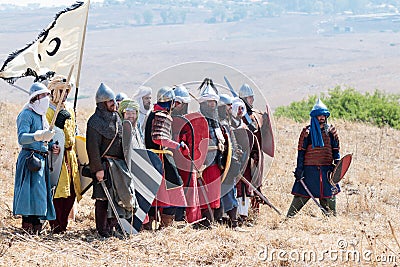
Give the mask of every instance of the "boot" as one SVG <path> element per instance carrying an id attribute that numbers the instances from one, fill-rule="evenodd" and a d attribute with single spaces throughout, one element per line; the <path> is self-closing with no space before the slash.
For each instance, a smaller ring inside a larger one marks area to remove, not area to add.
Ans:
<path id="1" fill-rule="evenodd" d="M 96 200 L 95 205 L 95 215 L 96 229 L 100 236 L 108 238 L 109 236 L 110 238 L 110 230 L 108 226 L 107 214 L 108 202 L 106 201 L 100 200 Z"/>
<path id="2" fill-rule="evenodd" d="M 161 214 L 161 228 L 163 228 L 167 227 L 172 226 L 172 225 L 174 221 L 175 215 L 173 215 Z"/>
<path id="3" fill-rule="evenodd" d="M 145 224 L 142 225 L 143 230 L 153 230 L 153 226 L 152 228 L 154 221 L 155 223 L 155 217 L 153 216 L 149 216 L 149 222 Z"/>
<path id="4" fill-rule="evenodd" d="M 229 217 L 229 221 L 228 226 L 232 228 L 234 228 L 238 227 L 237 211 L 237 207 L 234 207 L 234 208 L 228 211 L 227 210 L 227 214 Z"/>
<path id="5" fill-rule="evenodd" d="M 31 234 L 33 234 L 33 227 L 32 223 L 26 222 L 22 222 L 22 229 L 28 233 Z"/>
<path id="6" fill-rule="evenodd" d="M 33 225 L 33 233 L 36 235 L 40 235 L 41 233 L 43 224 L 41 223 Z"/>
<path id="7" fill-rule="evenodd" d="M 336 216 L 336 197 L 334 196 L 331 198 L 321 198 L 319 201 L 322 207 L 327 211 L 328 211 L 328 216 Z"/>
<path id="8" fill-rule="evenodd" d="M 224 223 L 223 222 L 222 220 L 223 212 L 223 208 L 221 207 L 219 208 L 213 209 L 214 215 L 214 220 L 220 224 Z"/>
<path id="9" fill-rule="evenodd" d="M 208 228 L 211 228 L 211 215 L 209 211 L 207 210 L 209 209 L 203 209 L 205 210 L 201 210 L 202 219 L 203 218 L 205 218 L 205 220 L 203 220 L 200 222 L 199 222 L 201 226 Z"/>
<path id="10" fill-rule="evenodd" d="M 291 204 L 286 216 L 287 218 L 291 218 L 295 216 L 307 202 L 310 199 L 308 198 L 307 198 L 299 196 L 294 196 Z"/>

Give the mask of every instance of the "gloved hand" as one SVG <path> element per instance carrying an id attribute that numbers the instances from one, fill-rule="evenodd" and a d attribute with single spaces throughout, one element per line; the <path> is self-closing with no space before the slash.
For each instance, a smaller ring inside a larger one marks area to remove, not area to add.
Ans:
<path id="1" fill-rule="evenodd" d="M 71 118 L 71 115 L 67 110 L 63 109 L 64 110 L 60 110 L 55 121 L 55 126 L 56 126 L 61 129 L 64 129 L 65 123 L 66 120 Z"/>
<path id="2" fill-rule="evenodd" d="M 48 142 L 49 141 L 54 137 L 55 133 L 55 131 L 53 130 L 37 130 L 34 134 L 34 139 L 37 141 L 44 141 Z"/>
<path id="3" fill-rule="evenodd" d="M 294 172 L 293 172 L 294 174 L 294 178 L 295 176 L 296 180 L 300 180 L 303 176 L 303 169 L 299 168 L 296 168 Z"/>
<path id="4" fill-rule="evenodd" d="M 179 146 L 182 154 L 184 156 L 188 156 L 190 151 L 189 150 L 188 146 L 182 141 Z"/>

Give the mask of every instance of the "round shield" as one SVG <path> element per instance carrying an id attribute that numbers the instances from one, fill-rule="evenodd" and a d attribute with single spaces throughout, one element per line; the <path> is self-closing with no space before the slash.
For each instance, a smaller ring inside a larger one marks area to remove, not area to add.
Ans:
<path id="1" fill-rule="evenodd" d="M 251 172 L 252 178 L 251 183 L 257 188 L 261 186 L 263 181 L 264 160 L 264 155 L 261 150 L 260 144 L 257 138 L 254 135 L 254 141 L 253 150 L 256 150 L 257 154 L 257 160 L 252 160 L 251 165 Z"/>
<path id="2" fill-rule="evenodd" d="M 93 183 L 93 179 L 89 176 L 85 176 L 83 172 L 84 166 L 86 166 L 89 164 L 89 160 L 88 155 L 86 149 L 86 138 L 83 136 L 79 136 L 79 135 L 75 137 L 76 151 L 79 164 L 79 169 L 81 188 L 81 195 L 82 195 L 90 188 Z"/>
<path id="3" fill-rule="evenodd" d="M 242 176 L 246 168 L 250 155 L 254 142 L 254 136 L 250 130 L 245 128 L 239 128 L 233 130 L 235 137 L 236 137 L 237 147 L 239 151 L 238 155 L 238 159 L 241 165 L 240 170 L 240 174 L 241 172 Z"/>
<path id="4" fill-rule="evenodd" d="M 335 185 L 339 183 L 346 173 L 351 163 L 352 159 L 352 154 L 347 154 L 341 159 L 335 167 L 330 178 L 330 183 L 333 185 Z"/>
<path id="5" fill-rule="evenodd" d="M 231 139 L 228 133 L 225 131 L 224 135 L 223 133 L 225 140 L 225 147 L 224 156 L 226 159 L 224 168 L 223 172 L 221 176 L 221 183 L 224 181 L 227 175 L 230 168 L 232 157 L 232 144 Z"/>
<path id="6" fill-rule="evenodd" d="M 272 126 L 270 115 L 270 110 L 268 104 L 266 107 L 266 111 L 263 113 L 259 111 L 256 111 L 252 114 L 254 114 L 259 124 L 260 128 L 261 137 L 260 144 L 262 151 L 271 157 L 274 157 L 274 152 L 275 148 L 273 131 Z"/>

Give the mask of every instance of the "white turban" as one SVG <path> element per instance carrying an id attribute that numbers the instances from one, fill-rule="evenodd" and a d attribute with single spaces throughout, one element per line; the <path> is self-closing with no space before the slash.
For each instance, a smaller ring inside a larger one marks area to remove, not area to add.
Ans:
<path id="1" fill-rule="evenodd" d="M 239 107 L 242 107 L 243 109 L 243 115 L 247 113 L 246 107 L 245 104 L 242 99 L 236 97 L 236 99 L 235 97 L 232 103 L 232 114 L 235 118 L 236 116 L 237 118 Z"/>
<path id="2" fill-rule="evenodd" d="M 139 109 L 140 113 L 145 114 L 149 111 L 144 108 L 142 97 L 143 98 L 144 96 L 151 95 L 152 91 L 153 90 L 149 87 L 145 86 L 140 86 L 138 89 L 138 91 L 133 97 L 134 100 L 139 103 Z"/>

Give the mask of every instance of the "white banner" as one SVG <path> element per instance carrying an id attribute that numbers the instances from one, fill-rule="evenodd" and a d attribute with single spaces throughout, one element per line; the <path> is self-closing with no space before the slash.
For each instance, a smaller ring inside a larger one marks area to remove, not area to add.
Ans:
<path id="1" fill-rule="evenodd" d="M 86 28 L 89 5 L 90 0 L 76 2 L 76 3 L 70 7 L 58 13 L 52 23 L 43 31 L 39 35 L 35 41 L 27 45 L 26 47 L 11 54 L 4 63 L 0 71 L 0 78 L 4 79 L 8 82 L 13 83 L 19 78 L 27 76 L 36 76 L 44 75 L 49 71 L 53 71 L 57 74 L 68 75 L 71 65 L 75 64 L 74 72 L 72 76 L 71 81 L 75 82 L 79 77 L 80 67 Z"/>

